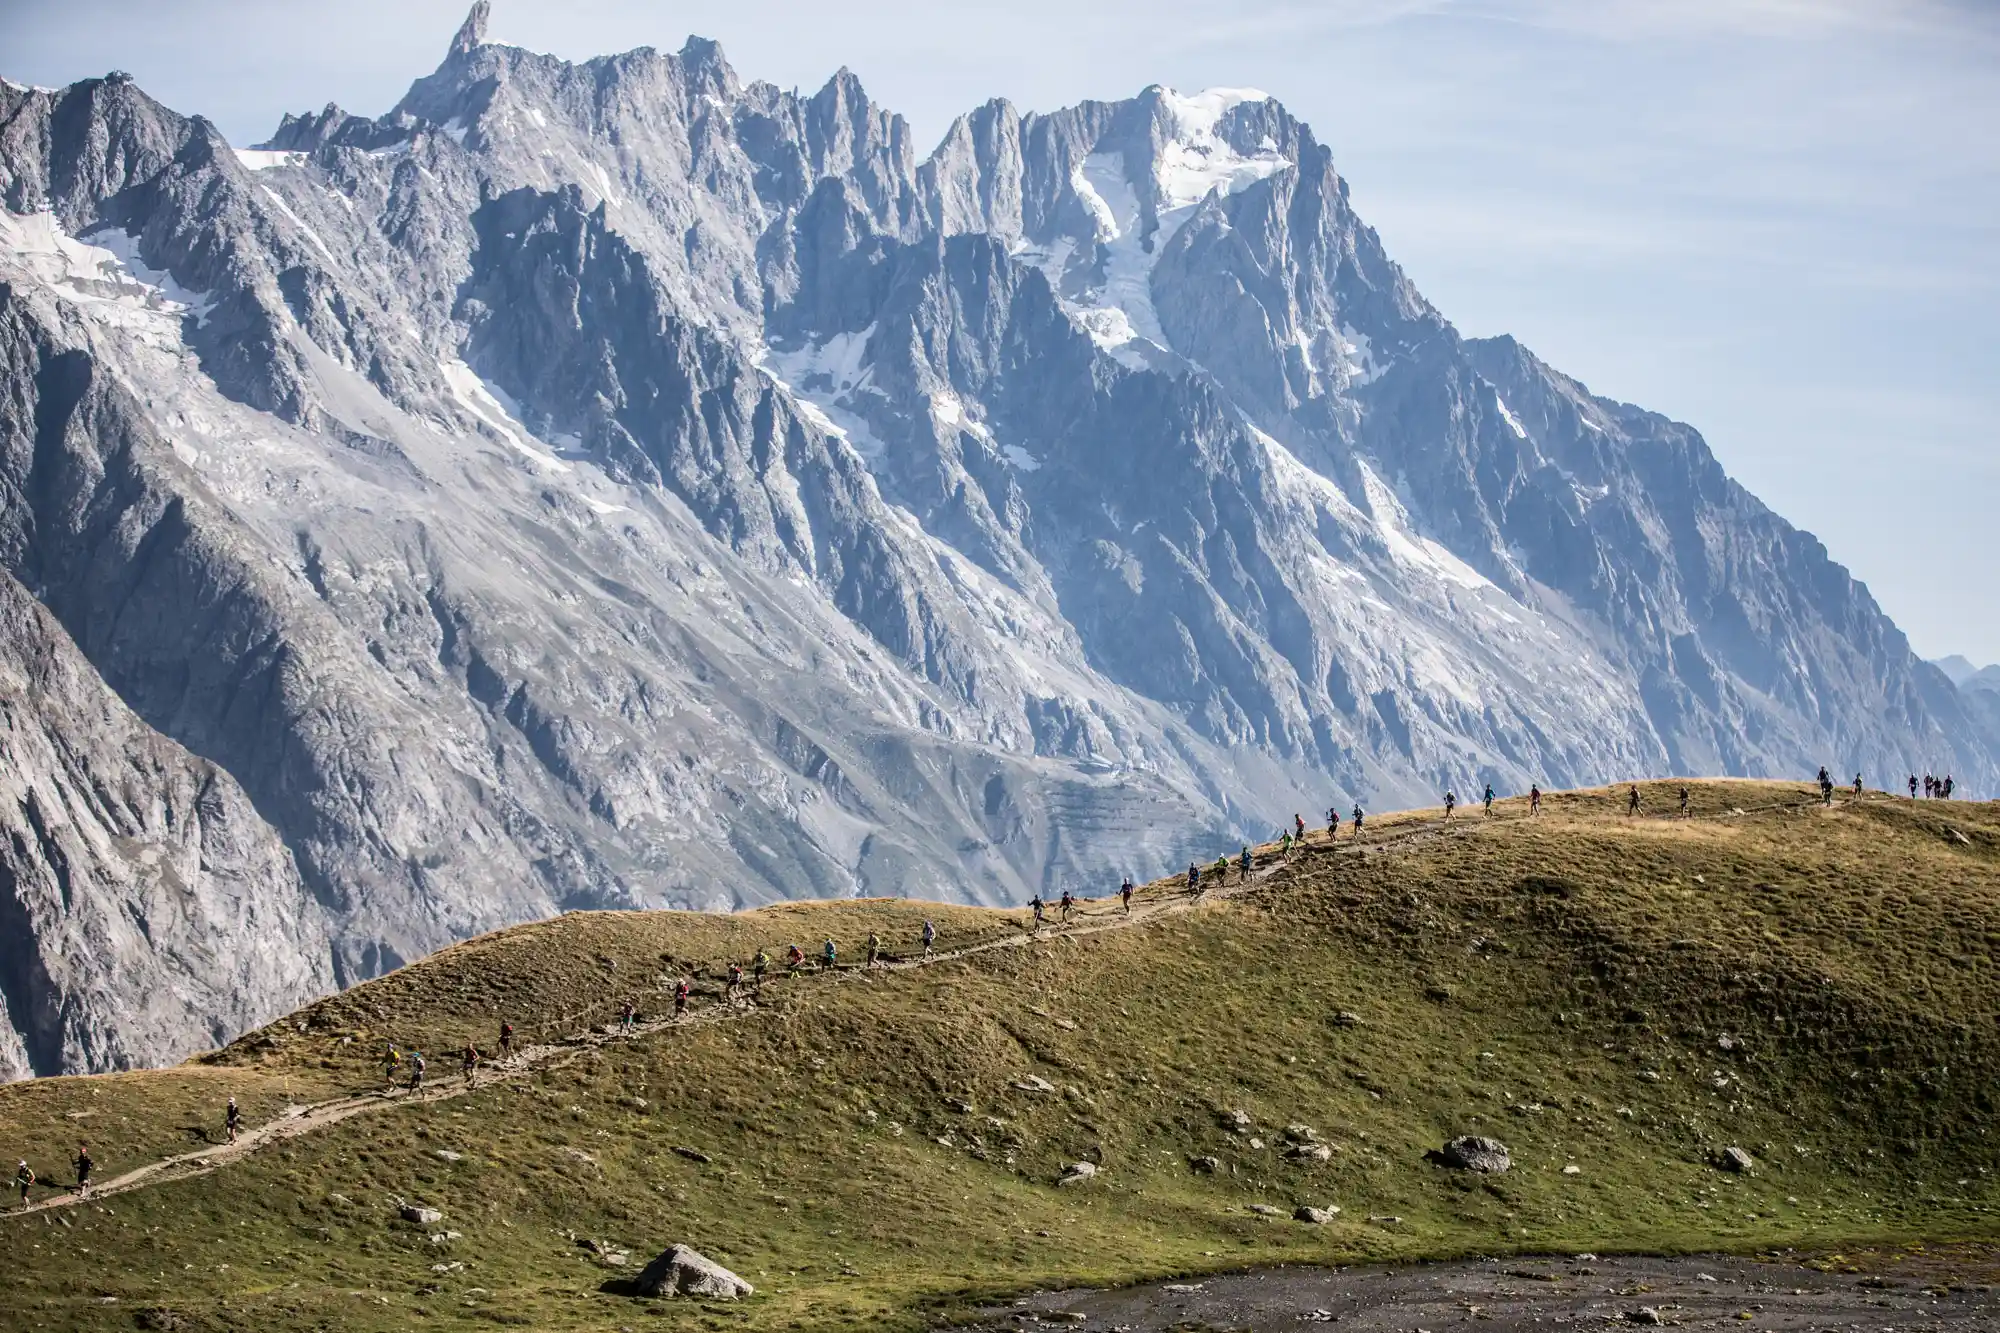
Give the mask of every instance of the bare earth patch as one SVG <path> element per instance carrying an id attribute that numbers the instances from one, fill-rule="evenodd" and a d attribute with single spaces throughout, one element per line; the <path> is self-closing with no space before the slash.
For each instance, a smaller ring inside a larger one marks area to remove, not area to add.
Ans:
<path id="1" fill-rule="evenodd" d="M 991 1330 L 1051 1325 L 1141 1333 L 1243 1330 L 1247 1333 L 1332 1323 L 1348 1333 L 1457 1327 L 1474 1320 L 1487 1333 L 1543 1333 L 1551 1327 L 1662 1327 L 1788 1330 L 1989 1330 L 2000 1326 L 2000 1292 L 1995 1289 L 1996 1253 L 1991 1247 L 1952 1247 L 1925 1252 L 1747 1259 L 1727 1256 L 1510 1258 L 1385 1267 L 1285 1268 L 1102 1292 L 1047 1292 L 984 1313 L 979 1328 Z"/>

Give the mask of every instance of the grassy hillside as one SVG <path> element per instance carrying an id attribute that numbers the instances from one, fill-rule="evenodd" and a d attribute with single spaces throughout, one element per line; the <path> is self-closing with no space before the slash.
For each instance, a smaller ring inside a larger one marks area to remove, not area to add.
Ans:
<path id="1" fill-rule="evenodd" d="M 104 1178 L 219 1135 L 221 1099 L 234 1092 L 254 1124 L 301 1103 L 376 1085 L 385 1041 L 424 1049 L 434 1083 L 458 1083 L 452 1051 L 510 1019 L 540 1050 L 529 1068 L 449 1099 L 390 1102 L 187 1178 L 0 1222 L 0 1327 L 309 1329 L 923 1326 L 981 1293 L 1288 1262 L 1526 1250 L 1735 1248 L 2000 1237 L 2000 1184 L 1990 1132 L 2000 1066 L 2000 807 L 1867 799 L 1818 810 L 1799 786 L 1719 782 L 1696 787 L 1695 820 L 1672 820 L 1673 788 L 1647 785 L 1647 815 L 1625 819 L 1621 791 L 1559 795 L 1532 821 L 1518 802 L 1438 828 L 1434 811 L 1370 821 L 1368 848 L 1310 846 L 1226 900 L 1178 908 L 1172 885 L 1149 886 L 1129 929 L 1111 899 L 1089 905 L 1078 932 L 921 966 L 774 980 L 754 1003 L 725 1004 L 719 979 L 728 960 L 833 936 L 849 964 L 871 930 L 907 954 L 928 912 L 948 950 L 1020 940 L 1026 915 L 889 902 L 789 905 L 734 917 L 585 913 L 476 940 L 325 1002 L 196 1064 L 157 1073 L 48 1081 L 0 1089 L 0 1142 L 51 1168 L 87 1133 Z M 759 1286 L 737 1306 L 635 1301 L 620 1282 L 672 1241 L 690 1243 Z M 576 1040 L 634 998 L 647 1019 L 667 1012 L 672 979 L 697 975 L 696 1018 L 622 1039 Z M 1503 1138 L 1516 1166 L 1502 1177 L 1472 1177 L 1426 1164 L 1424 1151 L 1461 1132 Z M 1329 1159 L 1286 1155 L 1286 1125 L 1310 1126 Z M 1710 1155 L 1734 1144 L 1758 1159 L 1748 1176 L 1717 1171 Z M 398 1220 L 398 1199 L 441 1208 L 445 1221 L 421 1227 Z M 1066 1164 L 1089 1160 L 1101 1173 L 1074 1189 L 1053 1184 Z M 1298 1203 L 1341 1208 L 1329 1226 L 1289 1220 Z"/>

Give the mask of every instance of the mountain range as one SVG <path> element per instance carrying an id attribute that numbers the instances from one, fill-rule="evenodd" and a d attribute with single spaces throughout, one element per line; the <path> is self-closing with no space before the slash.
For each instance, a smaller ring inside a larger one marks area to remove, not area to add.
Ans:
<path id="1" fill-rule="evenodd" d="M 992 903 L 1159 873 L 1319 811 L 1659 775 L 1953 772 L 1967 791 L 2000 789 L 2000 712 L 1929 664 L 1830 553 L 1731 480 L 1693 428 L 1592 393 L 1510 338 L 1464 339 L 1388 257 L 1313 131 L 1260 91 L 1164 89 L 1039 115 L 993 100 L 960 118 L 930 154 L 843 69 L 811 96 L 740 80 L 711 41 L 574 63 L 487 41 L 481 0 L 438 67 L 379 119 L 325 107 L 244 150 L 115 74 L 58 90 L 0 87 L 0 754 L 1 1074 L 43 1074 L 164 1062 L 475 932 L 578 907 L 737 907 L 789 897 L 904 895 Z"/>

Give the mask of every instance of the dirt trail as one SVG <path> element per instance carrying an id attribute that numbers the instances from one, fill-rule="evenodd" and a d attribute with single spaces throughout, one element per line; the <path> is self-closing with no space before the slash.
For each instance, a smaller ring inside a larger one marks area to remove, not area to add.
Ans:
<path id="1" fill-rule="evenodd" d="M 681 1016 L 580 1031 L 559 1042 L 528 1045 L 507 1058 L 488 1062 L 475 1083 L 447 1074 L 417 1090 L 387 1088 L 289 1108 L 280 1118 L 241 1131 L 235 1143 L 208 1145 L 93 1182 L 88 1194 L 58 1193 L 7 1211 L 9 1217 L 57 1210 L 211 1172 L 269 1146 L 322 1130 L 358 1115 L 409 1105 L 449 1101 L 473 1091 L 567 1064 L 589 1050 L 676 1030 L 744 1019 L 761 1012 L 753 991 L 746 986 L 744 996 L 699 1008 Z M 993 951 L 1132 928 L 1241 895 L 1280 872 L 1317 858 L 1400 851 L 1446 836 L 1475 836 L 1483 829 L 1530 816 L 1461 815 L 1448 822 L 1441 818 L 1399 824 L 1356 841 L 1351 833 L 1331 846 L 1317 828 L 1287 857 L 1267 843 L 1255 849 L 1250 882 L 1238 878 L 1190 897 L 1180 876 L 1153 882 L 1136 891 L 1129 916 L 1116 898 L 1084 900 L 1069 923 L 1050 921 L 1037 932 L 1024 932 L 968 946 L 878 963 L 873 970 L 895 972 L 941 965 Z M 845 984 L 859 981 L 868 969 L 850 965 L 828 973 L 811 967 L 775 978 L 770 985 Z M 1775 809 L 1820 806 L 1818 800 L 1800 800 L 1692 817 L 1697 820 L 1731 819 Z M 1642 812 L 1644 819 L 1679 820 Z"/>

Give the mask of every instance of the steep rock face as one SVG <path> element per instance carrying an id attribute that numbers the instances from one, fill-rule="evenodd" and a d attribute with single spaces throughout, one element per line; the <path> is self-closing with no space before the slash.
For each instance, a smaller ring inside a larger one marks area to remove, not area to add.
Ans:
<path id="1" fill-rule="evenodd" d="M 1822 549 L 1731 483 L 1692 429 L 1593 395 L 1509 340 L 1465 341 L 1391 262 L 1312 131 L 1258 92 L 1164 90 L 1032 115 L 995 100 L 962 117 L 928 157 L 846 70 L 809 96 L 741 80 L 708 41 L 575 63 L 486 42 L 483 4 L 396 109 L 372 121 L 329 106 L 241 153 L 115 76 L 52 93 L 0 86 L 0 558 L 146 725 L 236 777 L 324 910 L 341 979 L 369 975 L 475 930 L 573 906 L 731 906 L 789 895 L 904 892 L 995 901 L 1165 869 L 1310 808 L 1656 773 L 1953 770 L 1974 789 L 2000 781 L 1993 730 Z"/>
<path id="2" fill-rule="evenodd" d="M 273 544 L 288 540 L 290 561 L 317 568 L 327 558 L 308 525 L 280 534 L 244 523 L 239 498 L 205 485 L 194 446 L 166 439 L 102 356 L 118 343 L 155 388 L 197 386 L 173 417 L 218 411 L 185 358 L 164 344 L 161 316 L 101 298 L 74 308 L 24 285 L 0 284 L 0 360 L 20 408 L 0 421 L 0 549 L 8 566 L 53 610 L 109 684 L 150 724 L 238 777 L 293 850 L 313 894 L 342 921 L 342 975 L 371 975 L 452 938 L 434 919 L 438 904 L 457 898 L 455 913 L 492 925 L 548 906 L 547 883 L 564 872 L 533 873 L 521 843 L 537 831 L 500 790 L 489 763 L 451 716 L 415 706 L 406 692 L 384 688 L 378 661 L 312 595 L 311 580 L 272 567 Z"/>
<path id="3" fill-rule="evenodd" d="M 689 323 L 648 260 L 565 193 L 491 195 L 450 135 L 425 133 L 386 159 L 340 149 L 338 180 L 381 221 L 366 227 L 323 186 L 284 206 L 316 254 L 349 256 L 347 322 L 362 329 L 406 320 L 405 343 L 444 323 L 459 341 L 417 376 L 376 376 L 306 322 L 278 317 L 313 409 L 286 421 L 214 375 L 203 350 L 218 302 L 142 258 L 152 215 L 62 221 L 60 214 L 9 215 L 0 332 L 13 399 L 1 425 L 4 559 L 64 620 L 105 677 L 157 728 L 239 775 L 331 913 L 341 977 L 367 976 L 477 929 L 577 905 L 738 905 L 788 893 L 919 892 L 992 899 L 1024 896 L 1059 876 L 1105 873 L 1088 831 L 1132 826 L 1121 855 L 1159 866 L 1220 829 L 1191 772 L 1200 746 L 1170 719 L 1092 679 L 1069 635 L 1034 618 L 881 503 L 865 466 L 705 324 Z M 525 392 L 563 346 L 608 368 L 526 408 L 457 358 L 470 355 Z M 559 278 L 582 305 L 536 303 L 569 244 L 606 257 Z M 227 200 L 241 163 L 213 165 L 203 198 Z M 1038 764 L 1041 752 L 1088 757 L 1084 770 Z M 551 427 L 558 416 L 589 430 L 591 448 Z M 517 235 L 485 224 L 525 209 Z"/>
<path id="4" fill-rule="evenodd" d="M 12 576 L 0 571 L 0 998 L 0 1078 L 165 1064 L 268 1021 L 326 990 L 333 982 L 330 943 L 322 911 L 306 892 L 289 853 L 228 774 L 150 731 L 107 687 L 56 621 Z"/>

